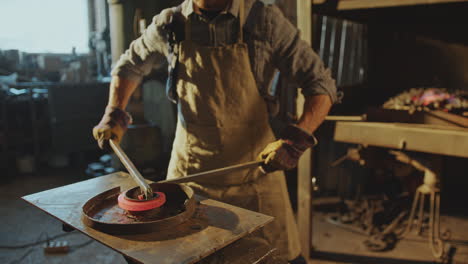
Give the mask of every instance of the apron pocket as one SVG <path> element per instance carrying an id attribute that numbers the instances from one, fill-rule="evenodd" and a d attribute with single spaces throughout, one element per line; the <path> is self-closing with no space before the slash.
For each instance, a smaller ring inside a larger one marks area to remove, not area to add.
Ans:
<path id="1" fill-rule="evenodd" d="M 202 126 L 188 123 L 186 124 L 187 134 L 187 141 L 186 149 L 188 156 L 187 173 L 190 174 L 202 171 L 214 169 L 219 167 L 220 155 L 223 151 L 223 147 L 221 138 L 221 134 L 218 127 L 214 126 Z"/>

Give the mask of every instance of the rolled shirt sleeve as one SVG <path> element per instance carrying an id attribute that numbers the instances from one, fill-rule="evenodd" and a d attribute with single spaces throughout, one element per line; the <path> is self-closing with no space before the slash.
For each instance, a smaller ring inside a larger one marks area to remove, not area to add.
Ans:
<path id="1" fill-rule="evenodd" d="M 270 39 L 273 55 L 273 61 L 282 74 L 291 78 L 296 81 L 305 96 L 318 95 L 324 94 L 329 95 L 334 104 L 338 101 L 336 90 L 336 85 L 335 80 L 331 77 L 331 73 L 329 69 L 325 69 L 324 65 L 320 57 L 316 54 L 308 43 L 300 38 L 299 30 L 289 22 L 278 8 L 272 5 L 267 8 L 271 9 L 269 13 L 270 19 L 266 18 L 271 26 L 271 39 Z"/>
<path id="2" fill-rule="evenodd" d="M 152 22 L 140 37 L 131 42 L 129 47 L 121 56 L 117 62 L 111 73 L 112 76 L 118 76 L 130 80 L 139 81 L 152 70 L 154 63 L 165 60 L 168 53 L 167 34 L 165 26 L 172 21 L 172 17 L 174 12 L 174 8 L 164 10 L 153 18 Z"/>

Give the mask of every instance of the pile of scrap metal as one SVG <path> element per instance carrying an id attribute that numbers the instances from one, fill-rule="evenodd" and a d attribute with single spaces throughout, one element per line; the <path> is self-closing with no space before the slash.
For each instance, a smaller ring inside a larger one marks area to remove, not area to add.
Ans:
<path id="1" fill-rule="evenodd" d="M 446 89 L 438 88 L 413 88 L 398 95 L 390 99 L 382 105 L 384 109 L 406 110 L 411 112 L 420 111 L 440 110 L 457 114 L 467 115 L 468 111 L 468 90 L 460 90 L 450 91 Z"/>
<path id="2" fill-rule="evenodd" d="M 412 212 L 410 216 L 412 198 L 418 192 L 418 188 L 426 183 L 424 171 L 429 162 L 425 162 L 423 156 L 416 157 L 422 162 L 417 162 L 401 151 L 389 151 L 381 148 L 360 146 L 356 148 L 349 148 L 346 155 L 330 165 L 335 166 L 346 160 L 357 162 L 373 171 L 371 179 L 369 179 L 371 188 L 358 188 L 364 192 L 358 194 L 353 201 L 343 201 L 338 215 L 330 217 L 326 221 L 356 233 L 364 234 L 367 238 L 362 242 L 369 251 L 385 251 L 393 249 L 398 241 L 404 237 L 408 231 L 409 223 L 414 221 Z M 422 217 L 417 220 L 421 222 L 421 227 L 426 230 L 431 228 Z"/>

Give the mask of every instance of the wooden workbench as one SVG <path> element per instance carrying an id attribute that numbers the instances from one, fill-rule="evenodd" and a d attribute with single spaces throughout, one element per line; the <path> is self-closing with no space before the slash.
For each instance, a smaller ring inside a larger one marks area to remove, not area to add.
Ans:
<path id="1" fill-rule="evenodd" d="M 467 0 L 338 0 L 337 3 L 337 10 L 349 10 L 364 9 L 381 8 L 398 7 L 405 6 L 428 5 L 441 4 L 454 3 L 467 2 Z M 320 5 L 326 3 L 327 0 L 312 0 L 314 5 Z"/>
<path id="2" fill-rule="evenodd" d="M 129 175 L 125 173 L 120 172 L 45 191 L 21 197 L 26 201 L 43 211 L 78 230 L 88 236 L 138 262 L 166 264 L 173 263 L 194 263 L 239 239 L 244 237 L 272 221 L 272 217 L 199 196 L 195 196 L 199 202 L 194 216 L 186 222 L 170 230 L 163 230 L 159 232 L 137 235 L 129 235 L 115 236 L 104 233 L 85 226 L 81 220 L 82 206 L 87 200 L 102 192 L 119 186 L 124 190 L 135 186 Z M 237 252 L 236 260 L 224 263 L 253 263 L 271 253 L 273 249 L 265 247 L 256 248 L 257 243 L 250 241 L 246 238 L 239 241 L 224 249 L 224 257 L 233 256 L 233 252 Z M 223 254 L 221 249 L 216 254 Z"/>
<path id="3" fill-rule="evenodd" d="M 337 122 L 335 128 L 334 141 L 350 143 L 412 151 L 416 151 L 435 154 L 463 157 L 468 158 L 468 129 L 464 128 L 419 124 L 393 123 L 365 122 Z"/>

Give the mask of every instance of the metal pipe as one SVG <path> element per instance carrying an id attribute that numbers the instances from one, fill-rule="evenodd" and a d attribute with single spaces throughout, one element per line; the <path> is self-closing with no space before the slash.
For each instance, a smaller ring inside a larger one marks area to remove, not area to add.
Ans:
<path id="1" fill-rule="evenodd" d="M 320 39 L 319 50 L 320 57 L 324 62 L 325 60 L 324 56 L 325 54 L 325 46 L 327 26 L 327 16 L 322 16 L 322 23 L 320 35 Z"/>
<path id="2" fill-rule="evenodd" d="M 111 45 L 112 60 L 112 64 L 116 63 L 126 48 L 125 37 L 125 32 L 124 17 L 125 15 L 123 2 L 126 2 L 123 0 L 108 0 L 109 8 L 110 33 Z"/>
<path id="3" fill-rule="evenodd" d="M 338 64 L 337 83 L 338 86 L 343 86 L 344 82 L 343 81 L 343 72 L 345 56 L 346 41 L 348 26 L 348 21 L 344 19 L 342 26 L 340 43 L 339 48 L 339 52 L 338 59 L 339 63 Z"/>

